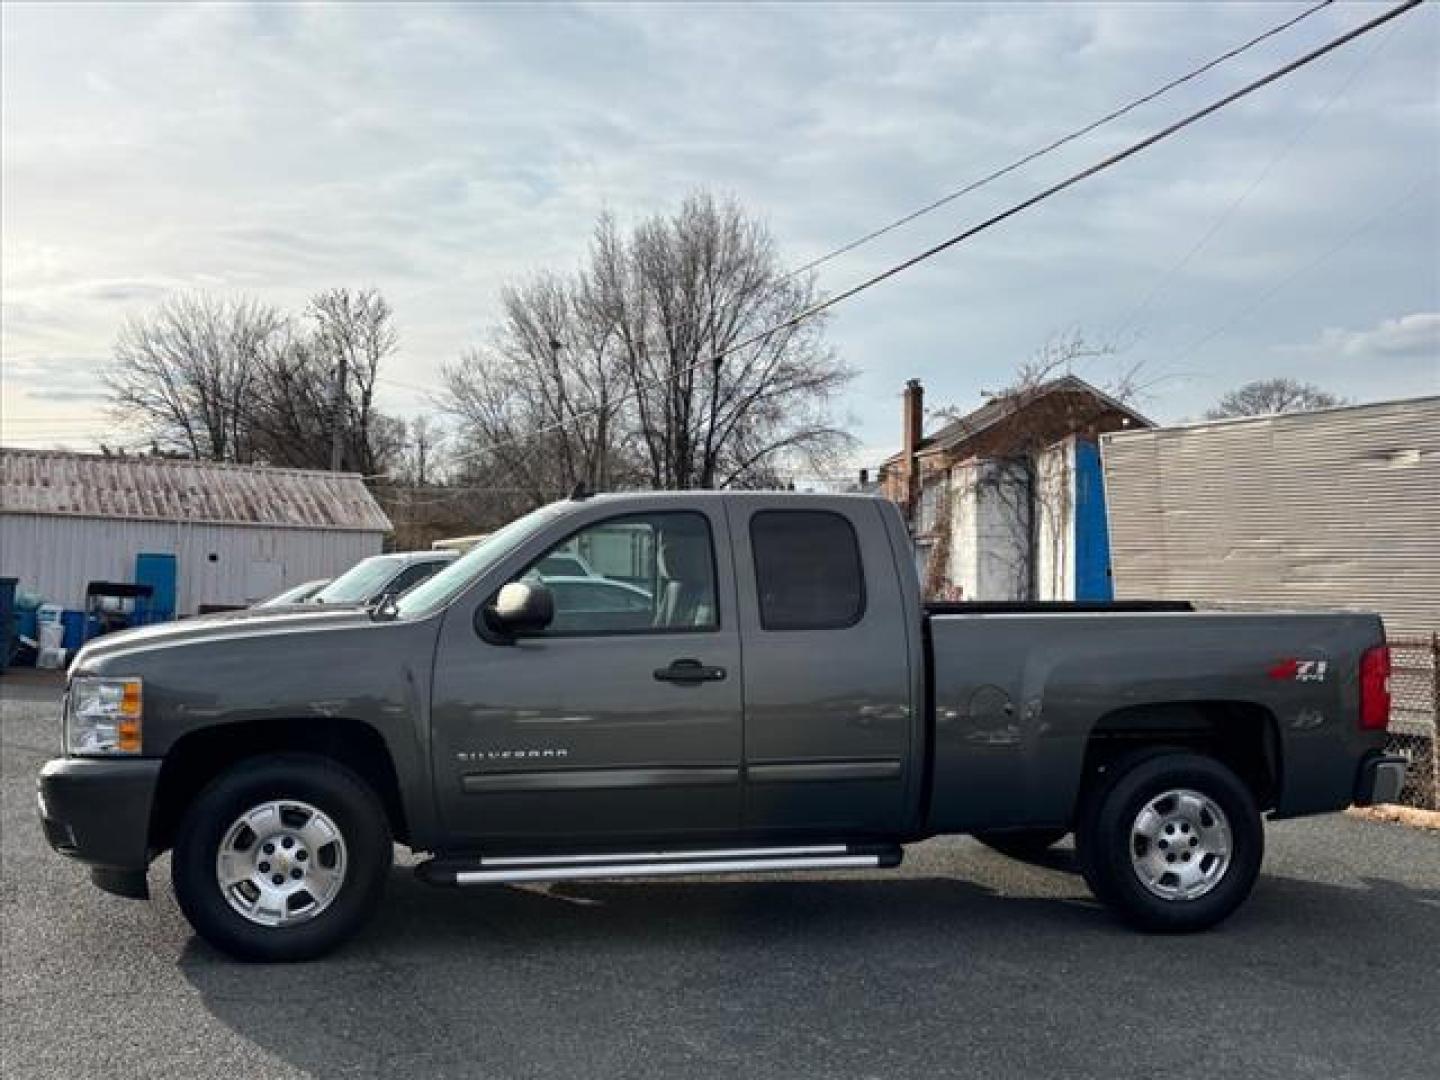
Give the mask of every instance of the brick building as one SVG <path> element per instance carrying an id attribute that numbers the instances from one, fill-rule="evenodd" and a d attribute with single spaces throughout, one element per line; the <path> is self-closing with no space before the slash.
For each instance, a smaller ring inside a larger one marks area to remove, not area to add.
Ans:
<path id="1" fill-rule="evenodd" d="M 917 564 L 927 595 L 979 600 L 1108 599 L 1112 594 L 1103 482 L 1097 443 L 1103 433 L 1153 426 L 1148 419 L 1078 377 L 1068 375 L 994 398 L 926 436 L 923 388 L 918 379 L 907 382 L 903 396 L 901 449 L 880 464 L 878 490 L 902 506 L 914 538 Z"/>

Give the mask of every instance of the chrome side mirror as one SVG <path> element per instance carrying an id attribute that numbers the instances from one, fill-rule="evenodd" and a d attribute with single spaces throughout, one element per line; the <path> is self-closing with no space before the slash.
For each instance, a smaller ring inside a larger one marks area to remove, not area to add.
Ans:
<path id="1" fill-rule="evenodd" d="M 554 617 L 554 600 L 550 590 L 540 581 L 515 581 L 504 585 L 496 595 L 494 602 L 486 608 L 486 620 L 492 630 L 511 639 L 524 635 L 538 633 L 550 625 Z"/>

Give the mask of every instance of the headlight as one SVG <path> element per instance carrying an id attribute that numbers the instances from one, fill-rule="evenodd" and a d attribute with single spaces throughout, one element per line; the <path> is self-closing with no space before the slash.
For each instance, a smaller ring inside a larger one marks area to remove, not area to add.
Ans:
<path id="1" fill-rule="evenodd" d="M 67 752 L 74 755 L 104 755 L 137 754 L 141 751 L 142 681 L 138 678 L 78 677 L 72 680 L 68 693 L 65 723 Z"/>

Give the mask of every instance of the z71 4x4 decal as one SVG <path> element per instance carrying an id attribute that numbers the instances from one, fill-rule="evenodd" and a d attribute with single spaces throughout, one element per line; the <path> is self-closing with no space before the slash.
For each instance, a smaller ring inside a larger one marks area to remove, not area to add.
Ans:
<path id="1" fill-rule="evenodd" d="M 1298 682 L 1325 682 L 1329 662 L 1325 660 L 1288 658 L 1276 664 L 1267 673 L 1272 679 L 1291 680 Z"/>

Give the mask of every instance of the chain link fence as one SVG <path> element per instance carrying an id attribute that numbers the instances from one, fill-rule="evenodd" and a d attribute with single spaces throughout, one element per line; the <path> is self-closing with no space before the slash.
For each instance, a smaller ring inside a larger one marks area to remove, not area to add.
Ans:
<path id="1" fill-rule="evenodd" d="M 1389 749 L 1410 759 L 1406 784 L 1399 800 L 1407 805 L 1432 810 L 1440 809 L 1440 762 L 1437 758 L 1437 715 L 1440 711 L 1440 634 L 1433 634 L 1428 638 L 1401 638 L 1390 641 L 1392 664 L 1391 686 L 1392 702 Z"/>

